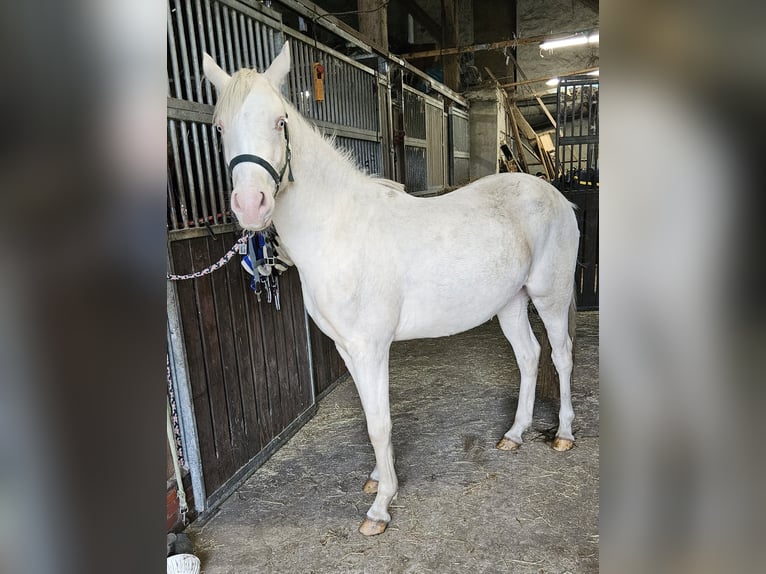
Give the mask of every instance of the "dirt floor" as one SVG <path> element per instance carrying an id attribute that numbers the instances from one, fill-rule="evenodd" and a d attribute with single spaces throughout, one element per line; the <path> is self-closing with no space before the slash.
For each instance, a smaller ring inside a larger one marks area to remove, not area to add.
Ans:
<path id="1" fill-rule="evenodd" d="M 493 446 L 511 425 L 518 395 L 519 377 L 512 352 L 495 320 L 466 333 L 446 338 L 395 343 L 391 353 L 391 396 L 394 444 L 400 491 L 391 508 L 392 522 L 384 534 L 366 539 L 356 531 L 374 496 L 363 493 L 362 486 L 375 463 L 354 383 L 347 377 L 321 401 L 317 415 L 231 496 L 205 524 L 194 523 L 188 530 L 206 574 L 265 572 L 452 572 L 579 573 L 598 572 L 599 435 L 598 406 L 598 312 L 579 312 L 573 390 L 575 448 L 563 454 L 551 449 L 549 442 L 557 424 L 557 404 L 536 402 L 533 424 L 520 451 L 500 452 Z M 537 333 L 540 321 L 533 321 Z"/>

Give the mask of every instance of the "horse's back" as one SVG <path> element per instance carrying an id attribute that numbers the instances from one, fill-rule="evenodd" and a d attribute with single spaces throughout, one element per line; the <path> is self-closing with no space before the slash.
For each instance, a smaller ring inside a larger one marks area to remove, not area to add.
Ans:
<path id="1" fill-rule="evenodd" d="M 468 329 L 492 317 L 525 285 L 532 274 L 550 275 L 546 269 L 567 257 L 575 261 L 577 228 L 571 206 L 556 189 L 538 178 L 521 174 L 498 174 L 483 178 L 449 194 L 433 198 L 403 198 L 401 209 L 394 210 L 395 220 L 390 225 L 389 257 L 397 261 L 402 308 L 397 338 L 444 335 Z"/>

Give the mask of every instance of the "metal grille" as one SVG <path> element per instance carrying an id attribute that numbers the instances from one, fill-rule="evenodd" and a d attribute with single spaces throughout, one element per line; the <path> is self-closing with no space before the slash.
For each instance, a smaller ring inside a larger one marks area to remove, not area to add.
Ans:
<path id="1" fill-rule="evenodd" d="M 426 139 L 425 99 L 423 95 L 406 87 L 403 92 L 404 108 L 404 122 L 406 135 L 411 138 L 422 139 Z"/>
<path id="2" fill-rule="evenodd" d="M 470 151 L 469 118 L 467 111 L 461 110 L 453 106 L 449 111 L 449 125 L 451 150 L 450 159 L 450 184 L 458 186 L 464 185 L 468 183 L 470 179 Z"/>
<path id="3" fill-rule="evenodd" d="M 557 187 L 562 190 L 574 190 L 592 188 L 597 188 L 599 179 L 598 148 L 599 139 L 598 98 L 599 81 L 592 77 L 587 76 L 562 79 L 558 86 L 557 99 L 557 126 L 556 159 Z"/>
<path id="4" fill-rule="evenodd" d="M 426 153 L 425 147 L 405 146 L 406 162 L 406 187 L 408 192 L 418 191 L 427 189 L 427 176 Z"/>
<path id="5" fill-rule="evenodd" d="M 167 25 L 169 94 L 175 98 L 212 105 L 214 101 L 213 89 L 208 82 L 202 82 L 202 53 L 207 51 L 226 72 L 232 73 L 243 67 L 251 67 L 263 71 L 277 55 L 282 45 L 282 33 L 278 28 L 281 24 L 233 0 L 168 0 L 168 21 Z"/>
<path id="6" fill-rule="evenodd" d="M 228 176 L 221 154 L 217 152 L 219 141 L 216 136 L 217 132 L 210 124 L 182 120 L 168 119 L 168 176 L 167 181 L 168 203 L 168 224 L 171 229 L 178 229 L 231 222 L 225 191 L 228 185 Z"/>
<path id="7" fill-rule="evenodd" d="M 230 74 L 243 67 L 265 70 L 279 52 L 285 39 L 280 22 L 235 0 L 167 0 L 168 74 L 168 206 L 167 223 L 169 229 L 175 230 L 233 222 L 227 202 L 230 183 L 221 152 L 222 143 L 211 124 L 216 95 L 202 74 L 202 53 L 207 52 Z M 383 175 L 383 165 L 376 75 L 373 71 L 293 31 L 288 31 L 291 36 L 291 72 L 288 77 L 286 96 L 303 115 L 317 124 L 323 132 L 337 136 L 337 144 L 351 152 L 358 166 L 371 175 Z M 320 62 L 325 68 L 325 102 L 315 102 L 313 90 L 313 62 Z"/>
<path id="8" fill-rule="evenodd" d="M 380 130 L 378 113 L 375 75 L 372 71 L 337 55 L 333 55 L 327 50 L 296 37 L 291 42 L 292 69 L 289 78 L 289 97 L 294 106 L 307 118 L 314 120 L 319 124 L 332 124 L 342 128 L 351 128 L 365 131 L 374 137 Z M 325 101 L 314 101 L 313 62 L 320 62 L 325 70 L 324 92 Z"/>
<path id="9" fill-rule="evenodd" d="M 562 79 L 558 87 L 557 106 L 556 177 L 554 183 L 564 194 L 567 199 L 577 205 L 576 215 L 580 232 L 580 241 L 575 279 L 576 297 L 578 309 L 598 309 L 599 289 L 598 217 L 599 161 L 598 153 L 599 139 L 598 98 L 599 83 L 597 78 L 585 76 Z"/>
<path id="10" fill-rule="evenodd" d="M 229 179 L 221 151 L 222 142 L 211 125 L 214 99 L 213 88 L 202 76 L 202 53 L 207 52 L 231 74 L 241 67 L 267 68 L 281 48 L 283 35 L 279 29 L 280 23 L 233 0 L 169 0 L 167 4 L 168 78 L 168 139 L 167 222 L 169 230 L 177 230 L 232 222 L 228 202 Z"/>
<path id="11" fill-rule="evenodd" d="M 428 190 L 442 189 L 445 185 L 444 147 L 446 147 L 447 139 L 444 132 L 443 109 L 443 104 L 439 101 L 437 106 L 429 101 L 426 104 L 426 132 L 428 173 L 427 174 Z"/>
<path id="12" fill-rule="evenodd" d="M 383 177 L 384 175 L 382 163 L 381 146 L 379 143 L 340 136 L 336 138 L 336 144 L 340 147 L 351 152 L 359 168 L 369 175 Z"/>

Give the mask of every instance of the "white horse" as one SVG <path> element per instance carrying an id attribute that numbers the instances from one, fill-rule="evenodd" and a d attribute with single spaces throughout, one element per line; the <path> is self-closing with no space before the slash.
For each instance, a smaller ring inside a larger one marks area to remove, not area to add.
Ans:
<path id="1" fill-rule="evenodd" d="M 496 446 L 504 451 L 517 448 L 531 422 L 540 347 L 533 335 L 526 311 L 531 298 L 546 328 L 560 382 L 559 426 L 553 448 L 566 451 L 573 446 L 571 398 L 572 345 L 568 327 L 568 310 L 573 301 L 573 281 L 579 233 L 571 204 L 549 183 L 527 174 L 499 174 L 486 177 L 448 194 L 433 198 L 417 198 L 402 192 L 400 183 L 368 177 L 316 130 L 282 96 L 280 90 L 291 67 L 288 43 L 264 74 L 244 68 L 230 77 L 205 53 L 203 72 L 219 93 L 214 122 L 222 135 L 225 157 L 232 173 L 231 207 L 243 229 L 262 230 L 273 223 L 288 254 L 299 270 L 306 309 L 321 330 L 333 339 L 354 380 L 363 407 L 377 463 L 363 489 L 377 495 L 359 529 L 363 535 L 383 533 L 391 519 L 387 508 L 397 494 L 389 403 L 389 351 L 392 341 L 450 335 L 470 329 L 496 316 L 514 351 L 521 375 L 520 393 L 514 423 Z"/>

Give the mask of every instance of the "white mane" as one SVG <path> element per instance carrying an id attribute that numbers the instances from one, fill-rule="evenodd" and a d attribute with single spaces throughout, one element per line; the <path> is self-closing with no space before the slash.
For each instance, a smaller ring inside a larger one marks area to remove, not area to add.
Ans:
<path id="1" fill-rule="evenodd" d="M 219 119 L 225 123 L 228 123 L 234 115 L 241 107 L 254 86 L 261 76 L 256 70 L 248 69 L 242 69 L 232 75 L 231 80 L 227 83 L 219 97 L 214 113 L 213 120 L 214 124 Z"/>

